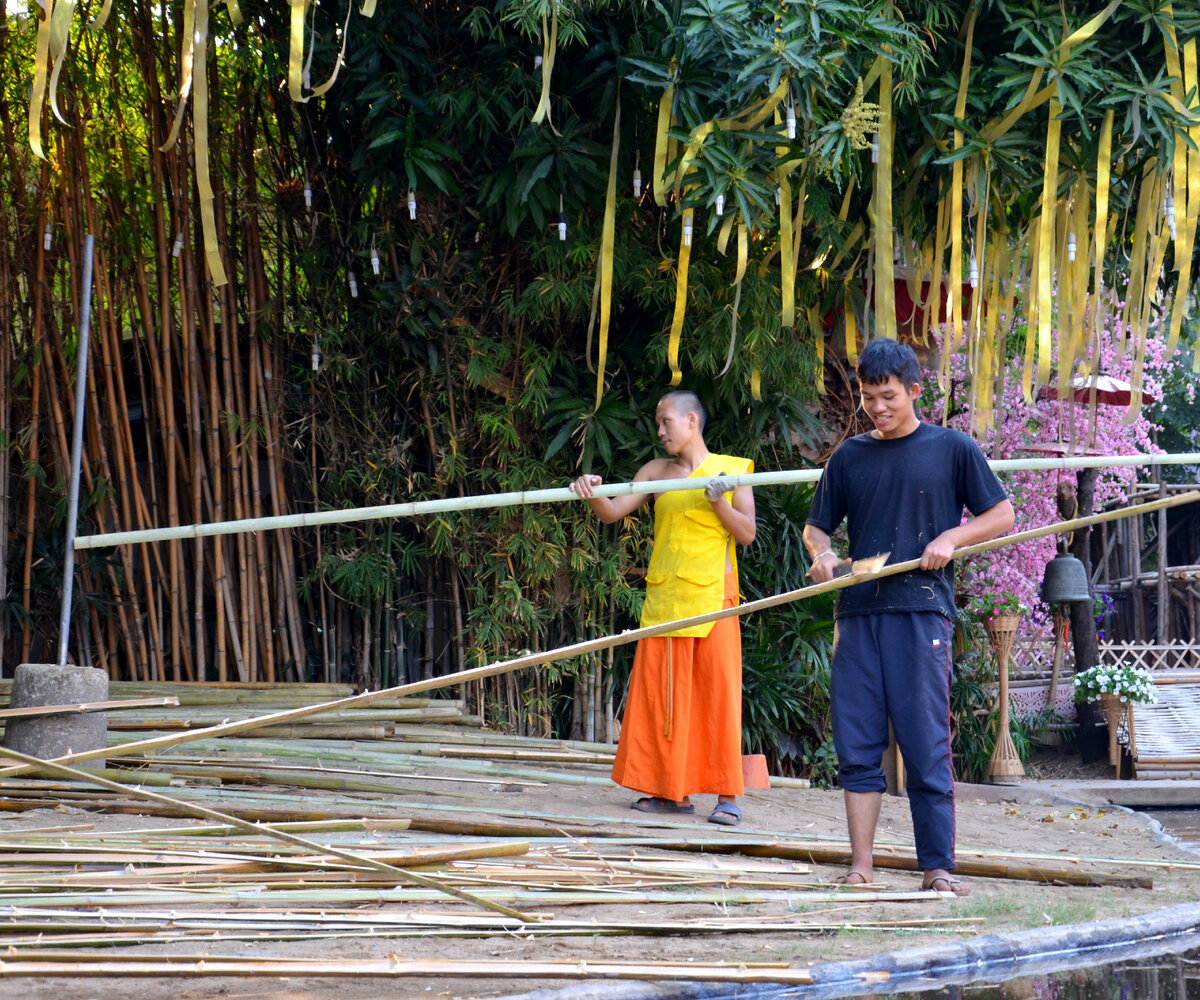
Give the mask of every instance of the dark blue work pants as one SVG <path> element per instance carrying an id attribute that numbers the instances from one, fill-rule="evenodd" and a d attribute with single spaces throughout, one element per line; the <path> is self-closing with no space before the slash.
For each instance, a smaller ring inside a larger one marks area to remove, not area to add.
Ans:
<path id="1" fill-rule="evenodd" d="M 954 869 L 954 813 L 950 734 L 949 688 L 951 661 L 951 623 L 935 612 L 903 612 L 843 617 L 837 620 L 832 663 L 831 702 L 834 740 L 839 760 L 839 784 L 849 792 L 883 792 L 887 788 L 881 760 L 889 742 L 889 719 L 905 764 L 907 789 L 913 821 L 918 865 L 923 870 Z"/>

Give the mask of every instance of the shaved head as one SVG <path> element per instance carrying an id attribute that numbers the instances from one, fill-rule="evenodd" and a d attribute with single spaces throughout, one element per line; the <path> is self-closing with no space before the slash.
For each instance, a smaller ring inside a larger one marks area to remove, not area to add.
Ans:
<path id="1" fill-rule="evenodd" d="M 707 417 L 706 412 L 698 396 L 693 392 L 685 390 L 675 390 L 664 395 L 659 401 L 659 405 L 666 404 L 676 410 L 681 416 L 685 416 L 689 413 L 695 413 L 697 417 L 699 428 L 702 434 L 705 427 Z"/>

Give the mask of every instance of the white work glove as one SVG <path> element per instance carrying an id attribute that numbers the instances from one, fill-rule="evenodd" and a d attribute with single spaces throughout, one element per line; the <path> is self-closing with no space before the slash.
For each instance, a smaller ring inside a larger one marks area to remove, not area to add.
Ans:
<path id="1" fill-rule="evenodd" d="M 731 490 L 731 485 L 722 478 L 719 477 L 711 479 L 705 488 L 704 493 L 705 498 L 711 503 L 715 503 L 727 492 Z"/>

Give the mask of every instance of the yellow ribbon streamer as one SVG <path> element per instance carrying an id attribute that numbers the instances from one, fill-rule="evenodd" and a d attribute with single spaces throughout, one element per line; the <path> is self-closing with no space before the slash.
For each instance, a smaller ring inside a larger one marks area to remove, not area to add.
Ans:
<path id="1" fill-rule="evenodd" d="M 113 0 L 104 0 L 100 13 L 87 25 L 90 31 L 99 31 L 105 26 L 110 16 L 113 4 Z M 235 21 L 235 25 L 241 23 L 239 12 L 239 19 Z"/>
<path id="2" fill-rule="evenodd" d="M 223 286 L 227 280 L 217 236 L 215 214 L 215 201 L 211 183 L 208 126 L 208 96 L 207 75 L 204 68 L 208 35 L 209 8 L 207 0 L 195 0 L 195 43 L 201 64 L 198 72 L 194 72 L 194 108 L 193 121 L 196 174 L 206 258 L 213 286 Z"/>
<path id="3" fill-rule="evenodd" d="M 685 209 L 682 218 L 680 247 L 676 278 L 676 297 L 668 347 L 668 362 L 671 372 L 670 386 L 674 387 L 680 385 L 682 374 L 679 364 L 679 350 L 686 308 L 688 273 L 692 241 L 685 236 L 685 230 L 692 228 L 692 209 Z"/>
<path id="4" fill-rule="evenodd" d="M 816 387 L 819 395 L 827 395 L 825 384 L 825 340 L 823 326 L 818 308 L 814 305 L 808 307 L 807 313 L 809 329 L 816 349 L 817 368 Z"/>
<path id="5" fill-rule="evenodd" d="M 377 0 L 365 0 L 361 9 L 362 16 L 368 19 L 373 18 L 376 11 L 377 4 Z"/>
<path id="6" fill-rule="evenodd" d="M 857 366 L 858 354 L 858 334 L 857 319 L 853 302 L 850 293 L 850 284 L 852 276 L 848 274 L 844 282 L 843 303 L 843 309 L 845 329 L 845 343 L 847 362 L 852 367 Z"/>
<path id="7" fill-rule="evenodd" d="M 1041 305 L 1040 298 L 1036 293 L 1030 296 L 1027 308 L 1028 312 L 1022 374 L 1022 392 L 1024 400 L 1029 401 L 1033 399 L 1033 382 L 1037 340 L 1037 326 Z M 1031 279 L 1036 276 L 1036 263 L 1039 259 L 1043 237 L 1044 218 L 1040 215 L 1031 222 L 1032 233 L 1030 241 Z"/>
<path id="8" fill-rule="evenodd" d="M 347 7 L 342 33 L 342 43 L 332 73 L 326 81 L 314 88 L 309 96 L 303 100 L 307 101 L 313 97 L 322 96 L 330 90 L 336 82 L 341 69 L 345 63 L 345 54 L 349 38 L 349 21 L 354 8 L 351 2 Z"/>
<path id="9" fill-rule="evenodd" d="M 57 86 L 69 40 L 70 27 L 76 0 L 60 0 L 53 7 L 50 30 L 50 48 L 49 52 L 53 65 L 49 86 L 49 102 L 53 114 L 64 125 L 69 124 L 58 109 L 57 102 Z"/>
<path id="10" fill-rule="evenodd" d="M 722 377 L 730 370 L 735 352 L 742 284 L 748 260 L 748 230 L 743 220 L 738 222 L 738 256 L 735 280 L 735 293 L 732 308 L 731 335 L 725 363 L 717 377 Z"/>
<path id="11" fill-rule="evenodd" d="M 51 26 L 53 11 L 53 0 L 44 0 L 44 12 L 38 28 L 34 72 L 29 110 L 29 139 L 32 152 L 41 159 L 46 159 L 43 149 L 41 122 L 46 89 L 49 61 Z"/>
<path id="12" fill-rule="evenodd" d="M 674 92 L 673 82 L 666 89 L 659 103 L 654 160 L 654 170 L 652 190 L 655 203 L 661 207 L 665 207 L 667 203 L 669 185 L 666 176 L 667 165 L 671 158 L 670 153 L 672 142 L 669 136 L 669 130 L 673 121 L 672 113 Z"/>
<path id="13" fill-rule="evenodd" d="M 294 102 L 301 102 L 303 97 L 303 84 L 302 73 L 303 69 L 305 28 L 309 0 L 290 0 L 290 26 L 288 83 L 289 95 Z"/>
<path id="14" fill-rule="evenodd" d="M 1012 109 L 1000 118 L 988 124 L 981 131 L 986 143 L 991 144 L 1009 130 L 1021 116 L 1050 100 L 1057 92 L 1057 83 L 1038 90 L 1043 74 L 1043 68 L 1038 68 L 1034 72 L 1021 101 Z M 1067 51 L 1074 45 L 1091 37 L 1120 6 L 1123 0 L 1112 0 L 1103 10 L 1062 41 L 1059 47 L 1059 64 L 1065 63 Z"/>
<path id="15" fill-rule="evenodd" d="M 950 251 L 951 255 L 948 294 L 948 316 L 949 329 L 942 348 L 947 354 L 953 351 L 959 338 L 963 336 L 962 321 L 962 251 L 963 201 L 963 160 L 958 158 L 952 165 L 950 221 Z M 955 119 L 962 120 L 965 116 L 967 94 L 973 50 L 973 34 L 979 7 L 973 4 L 968 20 L 963 61 L 954 112 Z M 953 132 L 952 148 L 956 151 L 962 147 L 963 137 L 961 130 L 956 128 Z"/>
<path id="16" fill-rule="evenodd" d="M 1093 330 L 1097 328 L 1097 315 L 1103 284 L 1103 266 L 1107 245 L 1107 228 L 1111 177 L 1114 110 L 1110 109 L 1106 114 L 1101 127 L 1098 143 L 1094 251 L 1094 271 L 1093 292 L 1095 303 L 1091 313 L 1090 325 Z"/>
<path id="17" fill-rule="evenodd" d="M 874 335 L 894 340 L 897 338 L 894 277 L 894 242 L 892 194 L 893 154 L 892 81 L 892 65 L 886 57 L 880 56 L 876 61 L 880 65 L 878 133 L 878 151 L 870 209 L 874 234 L 875 324 Z"/>
<path id="18" fill-rule="evenodd" d="M 188 99 L 193 85 L 195 52 L 195 21 L 196 17 L 195 0 L 185 0 L 183 16 L 182 45 L 180 59 L 180 93 L 175 117 L 167 139 L 159 150 L 165 152 L 171 150 L 176 144 L 183 123 Z"/>
<path id="19" fill-rule="evenodd" d="M 925 343 L 929 343 L 930 324 L 940 316 L 941 304 L 941 293 L 944 255 L 949 233 L 949 215 L 946 197 L 939 197 L 936 217 L 933 255 L 929 266 L 930 286 L 925 299 L 922 323 L 922 337 Z M 944 393 L 949 385 L 945 380 L 948 376 L 949 352 L 943 351 L 943 365 L 945 376 L 939 370 L 939 387 Z M 943 194 L 939 180 L 939 195 Z"/>
<path id="20" fill-rule="evenodd" d="M 1038 304 L 1037 341 L 1037 385 L 1048 385 L 1052 363 L 1053 303 L 1054 215 L 1057 204 L 1057 187 L 1061 129 L 1061 106 L 1057 100 L 1050 100 L 1039 231 L 1039 245 L 1036 270 L 1036 293 Z M 1026 396 L 1026 402 L 1032 402 L 1032 396 Z"/>
<path id="21" fill-rule="evenodd" d="M 543 15 L 542 24 L 544 43 L 541 71 L 542 77 L 542 86 L 539 101 L 532 117 L 532 124 L 539 124 L 550 117 L 550 88 L 552 71 L 557 47 L 558 17 L 558 0 L 552 0 L 550 25 L 547 31 L 546 15 Z"/>
<path id="22" fill-rule="evenodd" d="M 1167 357 L 1172 358 L 1178 346 L 1184 316 L 1188 309 L 1188 293 L 1191 283 L 1191 264 L 1200 214 L 1200 153 L 1188 148 L 1182 133 L 1177 133 L 1175 139 L 1175 160 L 1176 170 L 1175 191 L 1176 211 L 1179 216 L 1181 204 L 1186 205 L 1180 230 L 1181 240 L 1176 242 L 1175 259 L 1178 276 L 1172 303 L 1166 347 Z M 1192 96 L 1191 114 L 1200 114 L 1200 97 L 1198 93 L 1197 42 L 1193 38 L 1183 47 L 1183 89 Z M 1200 126 L 1193 126 L 1188 131 L 1193 142 L 1200 141 Z M 1181 187 L 1178 169 L 1181 152 L 1184 159 L 1184 181 Z M 1195 364 L 1200 371 L 1200 351 L 1195 351 Z"/>
<path id="23" fill-rule="evenodd" d="M 616 187 L 620 138 L 620 99 L 618 94 L 614 116 L 613 137 L 610 159 L 610 167 L 599 253 L 600 299 L 600 318 L 595 407 L 598 411 L 603 395 L 612 301 L 613 261 L 615 237 Z"/>

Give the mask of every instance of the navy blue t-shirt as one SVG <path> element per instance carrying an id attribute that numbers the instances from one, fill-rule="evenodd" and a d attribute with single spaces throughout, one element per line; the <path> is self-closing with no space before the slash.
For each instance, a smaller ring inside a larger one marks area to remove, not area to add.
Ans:
<path id="1" fill-rule="evenodd" d="M 851 558 L 859 559 L 890 551 L 889 564 L 919 558 L 930 540 L 961 523 L 964 507 L 976 516 L 1006 499 L 1005 492 L 974 440 L 958 431 L 923 422 L 911 433 L 899 439 L 879 439 L 868 433 L 846 440 L 832 455 L 817 486 L 807 522 L 831 535 L 846 518 Z M 954 561 L 939 571 L 915 570 L 841 589 L 837 602 L 836 617 L 883 612 L 934 611 L 954 619 Z"/>

